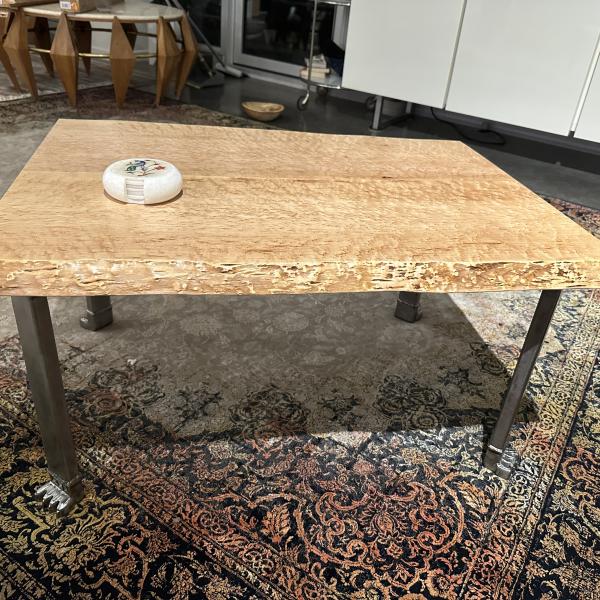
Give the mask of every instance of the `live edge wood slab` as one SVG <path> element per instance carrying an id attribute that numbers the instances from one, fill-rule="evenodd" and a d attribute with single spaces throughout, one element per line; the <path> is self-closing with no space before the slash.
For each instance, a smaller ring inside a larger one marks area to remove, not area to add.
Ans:
<path id="1" fill-rule="evenodd" d="M 294 132 L 113 121 L 62 120 L 57 123 L 0 202 L 0 295 L 51 296 L 55 295 L 172 294 L 250 294 L 338 292 L 397 290 L 436 292 L 553 289 L 600 286 L 600 241 L 462 143 L 300 133 Z M 165 159 L 177 165 L 184 177 L 184 194 L 174 202 L 155 206 L 124 205 L 110 200 L 103 193 L 101 178 L 104 168 L 114 160 L 145 156 Z"/>

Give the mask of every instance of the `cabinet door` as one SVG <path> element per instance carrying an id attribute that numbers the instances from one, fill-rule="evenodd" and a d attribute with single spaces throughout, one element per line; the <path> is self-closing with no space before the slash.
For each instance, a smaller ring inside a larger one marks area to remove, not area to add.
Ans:
<path id="1" fill-rule="evenodd" d="M 600 142 L 600 59 L 596 65 L 595 71 L 583 107 L 575 132 L 575 137 L 596 142 Z"/>
<path id="2" fill-rule="evenodd" d="M 467 0 L 466 8 L 446 108 L 453 111 L 549 132 L 565 135 L 569 133 L 586 80 L 600 31 L 600 2 L 596 0 L 579 0 L 572 2 L 561 0 Z"/>
<path id="3" fill-rule="evenodd" d="M 443 107 L 463 8 L 464 0 L 351 0 L 350 13 L 343 81 L 344 87 L 369 93 L 439 107 Z"/>

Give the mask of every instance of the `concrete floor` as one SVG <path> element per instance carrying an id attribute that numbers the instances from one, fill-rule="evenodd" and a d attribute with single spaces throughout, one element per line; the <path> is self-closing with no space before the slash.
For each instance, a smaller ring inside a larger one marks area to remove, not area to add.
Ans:
<path id="1" fill-rule="evenodd" d="M 297 111 L 296 102 L 303 90 L 282 84 L 249 77 L 241 79 L 226 77 L 224 85 L 200 89 L 186 88 L 182 100 L 215 110 L 231 114 L 242 115 L 241 102 L 248 100 L 265 100 L 283 103 L 286 107 L 284 114 L 274 123 L 279 127 L 292 130 L 331 133 L 441 139 L 461 139 L 451 126 L 424 117 L 416 117 L 400 125 L 392 125 L 379 132 L 372 132 L 369 128 L 371 115 L 362 103 L 337 97 L 320 98 L 313 96 L 306 111 Z M 599 156 L 510 136 L 502 148 L 466 142 L 514 177 L 538 193 L 578 203 L 587 206 L 600 209 L 600 160 Z M 475 131 L 466 129 L 472 135 L 478 135 Z"/>

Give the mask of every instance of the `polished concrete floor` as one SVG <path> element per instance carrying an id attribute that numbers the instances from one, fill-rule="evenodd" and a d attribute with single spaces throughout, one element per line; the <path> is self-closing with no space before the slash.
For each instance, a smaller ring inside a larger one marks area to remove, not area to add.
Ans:
<path id="1" fill-rule="evenodd" d="M 457 132 L 450 126 L 425 117 L 415 117 L 404 123 L 389 126 L 382 131 L 374 132 L 369 129 L 371 115 L 363 103 L 336 97 L 319 98 L 314 94 L 306 111 L 297 111 L 296 102 L 303 90 L 288 85 L 249 77 L 240 79 L 226 77 L 224 85 L 199 89 L 187 87 L 182 100 L 230 114 L 242 115 L 241 102 L 247 100 L 264 100 L 283 103 L 286 107 L 284 114 L 275 123 L 278 127 L 302 131 L 407 137 L 421 137 L 439 139 L 461 139 Z M 508 137 L 504 146 L 500 147 L 467 142 L 497 165 L 538 193 L 567 200 L 600 209 L 600 156 L 514 137 Z M 478 136 L 477 132 L 466 129 L 471 136 Z"/>

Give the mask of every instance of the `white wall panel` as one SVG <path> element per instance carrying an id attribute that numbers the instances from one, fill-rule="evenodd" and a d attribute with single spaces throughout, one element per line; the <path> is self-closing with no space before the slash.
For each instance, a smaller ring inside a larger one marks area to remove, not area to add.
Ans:
<path id="1" fill-rule="evenodd" d="M 600 60 L 596 66 L 591 82 L 575 132 L 575 137 L 596 142 L 600 142 Z"/>
<path id="2" fill-rule="evenodd" d="M 343 81 L 343 87 L 373 94 L 439 107 L 443 107 L 463 9 L 464 0 L 352 0 L 350 13 Z"/>
<path id="3" fill-rule="evenodd" d="M 600 31 L 600 0 L 467 0 L 462 29 L 446 108 L 452 111 L 563 135 L 568 134 L 585 84 Z"/>

